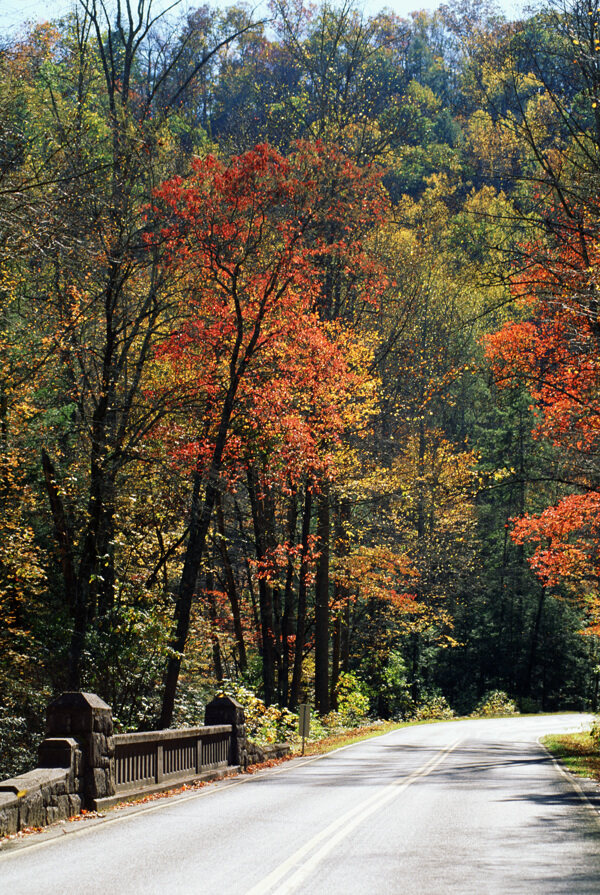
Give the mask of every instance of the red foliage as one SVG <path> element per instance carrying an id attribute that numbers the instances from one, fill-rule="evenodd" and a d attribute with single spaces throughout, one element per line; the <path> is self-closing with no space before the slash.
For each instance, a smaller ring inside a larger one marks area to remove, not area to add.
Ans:
<path id="1" fill-rule="evenodd" d="M 533 567 L 548 585 L 565 583 L 575 591 L 585 592 L 581 585 L 589 584 L 596 588 L 600 575 L 600 492 L 592 491 L 586 494 L 574 494 L 566 496 L 554 506 L 548 508 L 537 516 L 527 515 L 516 521 L 513 536 L 518 543 L 529 541 L 539 544 L 531 561 Z"/>
<path id="2" fill-rule="evenodd" d="M 527 515 L 516 522 L 513 537 L 518 543 L 531 542 L 537 545 L 530 563 L 541 579 L 550 586 L 565 585 L 571 593 L 585 599 L 595 598 L 598 590 L 600 535 L 600 496 L 597 461 L 600 444 L 600 333 L 597 298 L 600 255 L 595 240 L 575 235 L 556 250 L 549 252 L 512 286 L 526 319 L 509 323 L 486 340 L 486 351 L 499 386 L 506 386 L 517 381 L 525 383 L 532 397 L 538 420 L 533 435 L 549 439 L 561 452 L 566 474 L 580 493 L 570 493 L 538 515 Z"/>
<path id="3" fill-rule="evenodd" d="M 351 164 L 335 148 L 304 143 L 287 159 L 265 144 L 225 164 L 211 156 L 196 160 L 189 179 L 174 178 L 157 189 L 152 212 L 159 225 L 147 241 L 161 250 L 180 293 L 179 326 L 158 346 L 153 389 L 162 389 L 180 411 L 159 433 L 174 461 L 189 469 L 207 470 L 214 459 L 215 440 L 229 402 L 226 440 L 220 465 L 233 485 L 251 456 L 258 452 L 271 455 L 271 474 L 293 481 L 302 474 L 327 475 L 331 450 L 345 427 L 342 410 L 364 375 L 352 368 L 352 341 L 342 327 L 324 323 L 318 309 L 322 301 L 328 259 L 332 259 L 352 283 L 359 283 L 360 298 L 375 302 L 386 281 L 363 247 L 361 238 L 381 217 L 386 206 L 377 174 Z"/>

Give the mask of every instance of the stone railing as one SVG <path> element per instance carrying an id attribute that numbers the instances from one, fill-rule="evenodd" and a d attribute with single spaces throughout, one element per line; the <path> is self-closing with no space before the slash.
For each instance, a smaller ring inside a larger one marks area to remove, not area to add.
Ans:
<path id="1" fill-rule="evenodd" d="M 10 835 L 28 827 L 39 827 L 78 814 L 83 806 L 81 791 L 82 754 L 76 741 L 71 738 L 45 740 L 39 751 L 39 767 L 30 772 L 0 783 L 0 836 Z"/>
<path id="2" fill-rule="evenodd" d="M 183 729 L 114 735 L 114 796 L 97 800 L 98 807 L 105 807 L 126 797 L 141 793 L 158 792 L 187 781 L 201 778 L 203 774 L 230 768 L 228 760 L 231 748 L 232 724 Z"/>
<path id="3" fill-rule="evenodd" d="M 188 782 L 218 778 L 267 757 L 280 757 L 290 751 L 285 743 L 262 750 L 246 740 L 244 710 L 233 698 L 220 696 L 206 706 L 204 727 L 114 735 L 111 708 L 93 693 L 62 693 L 47 709 L 47 737 L 39 748 L 39 768 L 15 778 L 0 782 L 0 838 L 28 827 L 41 827 L 77 814 L 82 809 L 105 808 L 132 797 L 168 789 Z"/>

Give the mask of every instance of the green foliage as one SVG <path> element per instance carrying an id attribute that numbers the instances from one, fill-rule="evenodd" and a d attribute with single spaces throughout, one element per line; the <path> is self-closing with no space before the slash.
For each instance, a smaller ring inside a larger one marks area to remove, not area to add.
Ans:
<path id="1" fill-rule="evenodd" d="M 5 708 L 0 708 L 0 780 L 5 780 L 10 777 L 15 777 L 33 769 L 37 763 L 37 749 L 43 737 L 43 724 L 36 725 L 34 718 L 13 714 Z M 43 716 L 40 713 L 39 721 Z"/>
<path id="2" fill-rule="evenodd" d="M 45 729 L 45 709 L 52 695 L 37 682 L 22 680 L 13 681 L 5 674 L 2 690 L 2 703 L 0 707 L 0 781 L 30 771 L 37 765 L 37 749 L 44 737 Z"/>
<path id="3" fill-rule="evenodd" d="M 274 705 L 268 706 L 248 687 L 241 683 L 233 681 L 223 681 L 220 693 L 234 697 L 245 708 L 246 728 L 249 739 L 261 745 L 284 741 L 296 744 L 300 742 L 298 731 L 298 715 L 288 709 Z M 369 699 L 365 692 L 365 685 L 353 674 L 345 674 L 341 676 L 339 689 L 340 709 L 321 717 L 312 710 L 311 716 L 309 741 L 313 742 L 346 732 L 367 721 L 369 710 Z"/>
<path id="4" fill-rule="evenodd" d="M 598 751 L 600 751 L 600 717 L 596 716 L 591 726 L 589 733 L 590 736 L 594 742 Z"/>
<path id="5" fill-rule="evenodd" d="M 32 740 L 31 732 L 28 728 L 26 719 L 21 716 L 9 714 L 3 707 L 0 711 L 0 780 L 9 778 L 32 769 L 34 765 L 34 744 Z"/>
<path id="6" fill-rule="evenodd" d="M 297 737 L 298 727 L 298 716 L 286 708 L 281 708 L 276 705 L 267 706 L 252 690 L 240 683 L 232 681 L 224 681 L 222 687 L 221 694 L 232 696 L 244 707 L 246 730 L 249 739 L 261 745 L 282 741 L 288 741 Z"/>
<path id="7" fill-rule="evenodd" d="M 441 695 L 432 696 L 423 701 L 415 710 L 411 719 L 418 721 L 427 721 L 450 720 L 455 716 L 454 712 L 448 703 L 445 697 Z"/>
<path id="8" fill-rule="evenodd" d="M 83 682 L 84 689 L 97 693 L 112 707 L 117 730 L 125 731 L 152 728 L 159 714 L 161 691 L 160 687 L 165 658 L 168 653 L 168 628 L 165 617 L 154 607 L 125 606 L 115 608 L 100 619 L 97 625 L 89 632 L 86 643 L 86 675 Z"/>
<path id="9" fill-rule="evenodd" d="M 408 675 L 406 663 L 401 651 L 397 649 L 390 651 L 381 676 L 380 697 L 384 701 L 387 712 L 391 718 L 404 718 L 410 716 L 413 706 L 408 680 Z"/>
<path id="10" fill-rule="evenodd" d="M 472 713 L 472 717 L 503 717 L 518 714 L 515 702 L 503 691 L 497 690 L 486 693 L 478 703 Z"/>
<path id="11" fill-rule="evenodd" d="M 350 726 L 358 724 L 369 716 L 370 703 L 365 686 L 354 673 L 341 673 L 336 689 L 338 709 L 342 721 Z"/>

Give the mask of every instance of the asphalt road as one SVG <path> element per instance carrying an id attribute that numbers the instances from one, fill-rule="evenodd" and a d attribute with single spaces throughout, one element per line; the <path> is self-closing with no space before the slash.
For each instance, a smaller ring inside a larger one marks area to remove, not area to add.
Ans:
<path id="1" fill-rule="evenodd" d="M 537 741 L 544 733 L 580 729 L 590 716 L 563 715 L 559 716 L 453 722 L 406 728 L 315 759 L 299 759 L 256 775 L 240 777 L 139 808 L 107 812 L 105 819 L 67 824 L 0 849 L 0 894 L 5 895 L 92 895 L 213 894 L 222 895 L 260 895 L 302 892 L 314 895 L 429 895 L 433 893 L 546 895 L 600 894 L 600 789 L 594 784 L 579 784 L 559 768 Z"/>

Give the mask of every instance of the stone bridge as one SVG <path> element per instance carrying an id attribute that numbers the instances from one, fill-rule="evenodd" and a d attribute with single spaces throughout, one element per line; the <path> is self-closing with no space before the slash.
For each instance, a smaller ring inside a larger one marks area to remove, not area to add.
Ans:
<path id="1" fill-rule="evenodd" d="M 261 748 L 247 740 L 243 707 L 229 696 L 219 696 L 206 706 L 204 726 L 114 735 L 112 709 L 95 694 L 70 691 L 61 695 L 48 706 L 46 724 L 47 734 L 39 749 L 39 766 L 30 772 L 0 783 L 0 838 L 28 827 L 41 827 L 77 814 L 83 809 L 98 810 L 140 795 L 164 791 L 185 783 L 214 779 L 243 770 L 249 765 L 269 758 L 285 756 L 289 751 L 287 743 Z"/>

